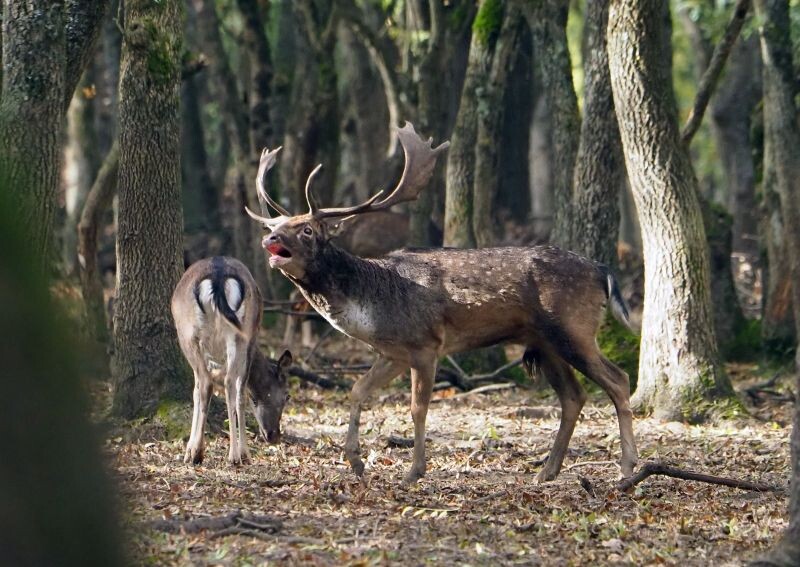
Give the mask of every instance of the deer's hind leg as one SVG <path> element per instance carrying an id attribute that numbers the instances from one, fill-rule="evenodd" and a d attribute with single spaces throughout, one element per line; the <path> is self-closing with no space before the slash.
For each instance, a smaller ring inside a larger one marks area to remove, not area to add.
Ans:
<path id="1" fill-rule="evenodd" d="M 559 428 L 549 455 L 545 464 L 537 476 L 538 483 L 555 479 L 560 470 L 579 416 L 586 399 L 585 391 L 575 377 L 572 368 L 563 360 L 548 349 L 533 347 L 528 347 L 525 353 L 525 363 L 530 368 L 536 366 L 543 374 L 558 396 L 561 407 L 561 418 Z"/>
<path id="2" fill-rule="evenodd" d="M 246 383 L 248 366 L 248 349 L 239 337 L 232 336 L 227 338 L 226 345 L 226 372 L 224 380 L 224 384 L 229 423 L 229 450 L 228 461 L 232 464 L 241 464 L 249 461 L 249 454 L 247 448 L 245 433 L 244 404 L 245 400 L 244 387 Z"/>
<path id="3" fill-rule="evenodd" d="M 359 436 L 360 416 L 363 404 L 375 390 L 385 385 L 406 370 L 409 364 L 391 360 L 381 356 L 375 362 L 368 372 L 358 379 L 352 388 L 350 396 L 351 403 L 349 425 L 344 448 L 346 457 L 354 472 L 359 477 L 363 475 L 364 465 L 360 457 Z"/>
<path id="4" fill-rule="evenodd" d="M 213 388 L 211 379 L 208 375 L 207 369 L 203 367 L 201 362 L 193 368 L 194 373 L 193 410 L 193 415 L 190 438 L 187 444 L 184 459 L 185 463 L 198 464 L 202 463 L 204 456 L 204 430 L 207 417 L 208 407 Z"/>

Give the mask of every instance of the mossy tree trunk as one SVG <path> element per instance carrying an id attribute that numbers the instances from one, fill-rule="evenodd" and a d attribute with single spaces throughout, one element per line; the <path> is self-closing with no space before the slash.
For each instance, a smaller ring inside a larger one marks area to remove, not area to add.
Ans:
<path id="1" fill-rule="evenodd" d="M 47 273 L 53 261 L 53 238 L 55 222 L 56 198 L 61 160 L 62 121 L 64 114 L 64 94 L 66 90 L 66 37 L 64 29 L 64 2 L 47 0 L 24 2 L 5 0 L 3 18 L 3 83 L 0 104 L 0 175 L 5 186 L 26 189 L 13 191 L 12 205 L 26 228 L 42 273 Z"/>
<path id="2" fill-rule="evenodd" d="M 162 400 L 189 399 L 190 387 L 188 370 L 179 347 L 170 311 L 170 297 L 183 271 L 180 157 L 180 87 L 182 40 L 182 4 L 177 0 L 165 0 L 157 4 L 146 0 L 128 0 L 125 5 L 125 28 L 120 77 L 117 266 L 117 297 L 114 316 L 114 337 L 115 349 L 112 371 L 114 386 L 113 412 L 127 418 L 151 414 Z"/>
<path id="3" fill-rule="evenodd" d="M 570 244 L 572 250 L 610 266 L 617 263 L 617 244 L 620 220 L 618 195 L 624 176 L 624 161 L 611 87 L 606 40 L 609 0 L 594 0 L 588 3 L 584 27 L 584 43 L 587 56 L 584 62 L 584 117 L 581 125 L 580 140 L 574 178 L 574 206 Z"/>
<path id="4" fill-rule="evenodd" d="M 608 45 L 611 82 L 627 168 L 642 230 L 645 266 L 645 293 L 638 386 L 631 404 L 640 411 L 651 411 L 658 417 L 668 419 L 701 419 L 710 408 L 711 400 L 732 395 L 732 389 L 718 356 L 711 304 L 709 256 L 697 192 L 697 183 L 687 151 L 680 137 L 672 82 L 669 8 L 667 0 L 612 0 L 609 13 Z"/>
<path id="5" fill-rule="evenodd" d="M 791 268 L 792 292 L 797 336 L 800 337 L 800 131 L 797 120 L 797 108 L 795 104 L 796 81 L 792 57 L 789 0 L 755 0 L 755 6 L 760 25 L 760 37 L 763 66 L 765 151 L 774 167 L 775 183 L 779 196 L 784 221 L 785 239 Z M 791 442 L 792 479 L 789 507 L 789 524 L 782 538 L 764 563 L 772 565 L 797 565 L 800 561 L 800 401 L 796 401 Z M 800 367 L 800 349 L 796 349 L 796 366 Z M 800 387 L 800 373 L 796 372 L 798 389 Z"/>
<path id="6" fill-rule="evenodd" d="M 538 0 L 534 2 L 523 2 L 527 19 L 531 27 L 534 43 L 535 58 L 540 66 L 543 90 L 546 98 L 552 124 L 553 185 L 554 195 L 553 226 L 550 239 L 554 244 L 564 247 L 569 247 L 571 240 L 573 181 L 581 124 L 576 95 L 572 79 L 572 70 L 566 32 L 569 7 L 569 0 Z"/>

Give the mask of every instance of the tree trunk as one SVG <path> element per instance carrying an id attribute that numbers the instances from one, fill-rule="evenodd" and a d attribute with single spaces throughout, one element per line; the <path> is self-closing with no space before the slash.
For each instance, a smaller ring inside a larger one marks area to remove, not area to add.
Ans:
<path id="1" fill-rule="evenodd" d="M 450 140 L 451 144 L 447 154 L 444 246 L 471 248 L 476 245 L 472 224 L 473 204 L 473 191 L 475 179 L 475 164 L 478 122 L 478 91 L 485 88 L 485 82 L 490 70 L 492 59 L 491 30 L 484 32 L 474 27 L 469 50 L 468 64 L 455 126 Z M 476 22 L 480 21 L 483 11 L 491 11 L 493 6 L 500 4 L 495 0 L 481 0 Z"/>
<path id="2" fill-rule="evenodd" d="M 94 182 L 86 200 L 77 229 L 78 237 L 78 254 L 81 286 L 88 332 L 91 338 L 98 343 L 107 344 L 109 336 L 102 282 L 98 267 L 98 238 L 101 227 L 101 218 L 109 208 L 116 190 L 119 164 L 119 146 L 115 143 L 109 152 Z"/>
<path id="3" fill-rule="evenodd" d="M 752 259 L 758 259 L 758 206 L 756 202 L 756 174 L 752 156 L 752 146 L 750 136 L 752 114 L 762 95 L 761 76 L 761 65 L 758 49 L 757 37 L 742 37 L 730 56 L 728 70 L 712 100 L 711 116 L 729 195 L 729 207 L 733 216 L 733 251 L 746 254 Z"/>
<path id="4" fill-rule="evenodd" d="M 22 2 L 4 0 L 3 21 L 3 83 L 0 104 L 0 173 L 3 185 L 13 188 L 11 204 L 26 230 L 41 271 L 46 274 L 53 261 L 53 239 L 57 192 L 61 159 L 62 120 L 65 112 L 66 41 L 64 27 L 64 2 L 44 0 Z"/>
<path id="5" fill-rule="evenodd" d="M 165 0 L 158 4 L 143 0 L 126 0 L 126 24 L 120 77 L 118 208 L 117 261 L 117 298 L 114 315 L 115 353 L 112 371 L 115 385 L 113 412 L 127 418 L 153 413 L 160 400 L 188 399 L 190 390 L 189 377 L 178 343 L 170 312 L 170 297 L 183 271 L 180 165 L 180 116 L 179 111 L 182 38 L 181 5 L 178 0 Z"/>
<path id="6" fill-rule="evenodd" d="M 505 144 L 501 143 L 505 110 L 504 103 L 518 41 L 521 14 L 515 2 L 507 2 L 505 12 L 497 38 L 488 79 L 483 89 L 477 93 L 478 113 L 473 198 L 472 225 L 477 247 L 490 247 L 495 241 L 494 202 L 499 191 L 501 154 L 505 151 Z"/>
<path id="7" fill-rule="evenodd" d="M 632 404 L 641 411 L 653 411 L 657 417 L 668 419 L 700 419 L 712 408 L 708 401 L 720 396 L 731 396 L 732 388 L 718 357 L 709 284 L 709 260 L 699 203 L 697 183 L 686 149 L 680 138 L 672 83 L 669 8 L 667 0 L 612 0 L 609 15 L 608 41 L 609 63 L 613 93 L 627 168 L 642 230 L 645 265 L 645 292 L 638 385 Z"/>
<path id="8" fill-rule="evenodd" d="M 62 180 L 64 189 L 66 217 L 63 224 L 61 245 L 62 271 L 67 277 L 76 275 L 77 263 L 77 227 L 82 210 L 93 181 L 100 167 L 101 157 L 98 150 L 98 142 L 95 127 L 95 103 L 93 73 L 90 67 L 81 83 L 81 89 L 73 97 L 67 115 L 67 142 L 64 151 L 64 165 L 62 173 Z"/>
<path id="9" fill-rule="evenodd" d="M 755 6 L 760 25 L 760 38 L 763 67 L 765 151 L 765 163 L 771 162 L 774 167 L 775 184 L 779 195 L 784 222 L 785 238 L 790 264 L 796 336 L 800 338 L 800 128 L 797 121 L 798 115 L 794 99 L 797 89 L 792 58 L 789 0 L 755 0 Z M 800 401 L 795 402 L 795 411 L 791 443 L 792 480 L 789 507 L 789 525 L 767 561 L 772 565 L 797 565 L 800 561 Z M 796 351 L 796 367 L 800 367 L 800 347 Z M 798 391 L 800 391 L 800 374 L 796 370 Z"/>
<path id="10" fill-rule="evenodd" d="M 549 239 L 553 228 L 554 194 L 554 177 L 552 169 L 554 161 L 552 144 L 550 143 L 553 127 L 546 98 L 540 95 L 535 102 L 530 127 L 529 158 L 529 186 L 531 206 L 531 222 L 533 231 L 537 238 Z"/>
<path id="11" fill-rule="evenodd" d="M 543 87 L 549 110 L 552 127 L 552 138 L 554 206 L 553 227 L 550 242 L 563 247 L 570 247 L 571 212 L 574 172 L 581 128 L 577 100 L 572 80 L 572 71 L 566 33 L 569 4 L 568 0 L 543 0 L 526 3 L 526 15 L 531 27 L 534 41 L 535 59 L 539 62 Z"/>
<path id="12" fill-rule="evenodd" d="M 574 179 L 574 215 L 572 219 L 572 230 L 571 247 L 574 251 L 610 266 L 617 263 L 617 246 L 620 218 L 618 193 L 624 176 L 624 166 L 620 136 L 615 112 L 609 72 L 606 33 L 608 18 L 608 0 L 596 0 L 588 3 L 584 27 L 584 38 L 587 55 L 584 65 L 584 119 L 581 126 L 580 141 Z"/>

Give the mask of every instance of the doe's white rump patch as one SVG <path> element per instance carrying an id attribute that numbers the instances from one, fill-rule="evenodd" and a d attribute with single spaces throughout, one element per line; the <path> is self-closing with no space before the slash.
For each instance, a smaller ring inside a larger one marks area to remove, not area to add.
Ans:
<path id="1" fill-rule="evenodd" d="M 238 310 L 242 303 L 243 296 L 243 292 L 238 281 L 233 278 L 227 278 L 225 281 L 224 288 L 225 298 L 228 305 L 233 311 L 238 311 Z"/>
<path id="2" fill-rule="evenodd" d="M 212 283 L 210 279 L 203 279 L 199 284 L 198 288 L 199 290 L 199 298 L 200 302 L 204 305 L 209 305 L 213 306 L 213 292 Z"/>

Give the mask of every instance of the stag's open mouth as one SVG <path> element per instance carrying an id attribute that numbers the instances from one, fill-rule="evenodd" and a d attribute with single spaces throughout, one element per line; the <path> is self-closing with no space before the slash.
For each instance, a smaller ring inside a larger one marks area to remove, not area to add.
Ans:
<path id="1" fill-rule="evenodd" d="M 285 247 L 279 243 L 272 243 L 265 248 L 270 254 L 269 261 L 270 267 L 276 267 L 288 263 L 291 259 L 291 252 Z"/>

